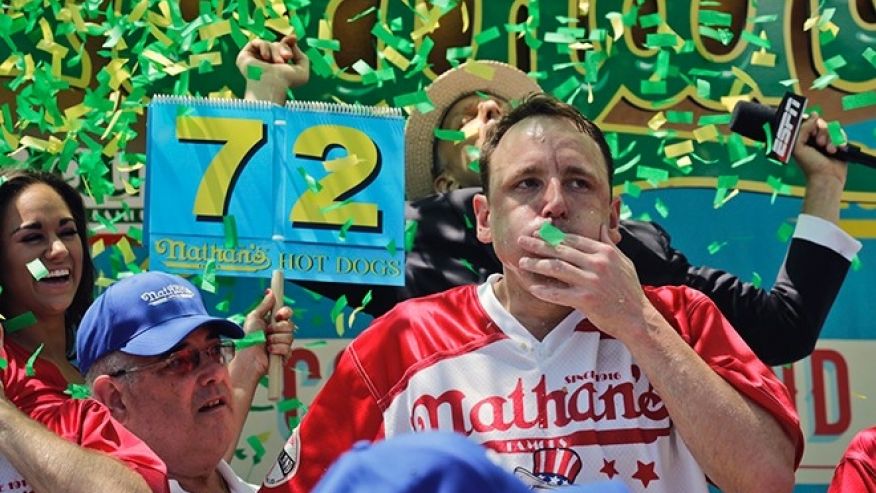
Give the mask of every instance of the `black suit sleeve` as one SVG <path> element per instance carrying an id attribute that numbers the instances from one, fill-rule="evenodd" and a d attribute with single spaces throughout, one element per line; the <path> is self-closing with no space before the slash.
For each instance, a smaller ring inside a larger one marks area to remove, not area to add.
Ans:
<path id="1" fill-rule="evenodd" d="M 771 290 L 757 288 L 729 273 L 708 267 L 692 266 L 682 254 L 671 247 L 669 235 L 656 224 L 632 222 L 622 224 L 623 240 L 619 246 L 634 262 L 644 285 L 683 284 L 701 291 L 711 298 L 756 354 L 766 363 L 772 365 L 786 364 L 807 357 L 813 350 L 823 325 L 848 271 L 850 262 L 831 249 L 803 239 L 792 238 L 787 255 Z"/>

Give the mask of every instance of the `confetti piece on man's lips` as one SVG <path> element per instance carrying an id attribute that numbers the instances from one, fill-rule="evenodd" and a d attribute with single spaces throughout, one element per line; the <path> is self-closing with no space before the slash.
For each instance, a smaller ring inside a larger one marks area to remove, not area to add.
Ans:
<path id="1" fill-rule="evenodd" d="M 544 222 L 538 232 L 538 236 L 552 246 L 556 247 L 565 239 L 565 233 L 551 223 Z"/>

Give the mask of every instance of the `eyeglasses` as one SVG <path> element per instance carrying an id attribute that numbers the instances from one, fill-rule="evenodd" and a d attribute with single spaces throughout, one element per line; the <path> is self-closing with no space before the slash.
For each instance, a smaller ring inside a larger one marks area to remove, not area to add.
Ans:
<path id="1" fill-rule="evenodd" d="M 225 340 L 211 345 L 203 349 L 191 348 L 186 348 L 170 353 L 159 361 L 130 368 L 117 370 L 109 374 L 110 377 L 118 377 L 123 375 L 146 370 L 164 371 L 177 376 L 183 376 L 197 369 L 200 365 L 202 360 L 201 355 L 205 356 L 206 360 L 226 365 L 232 360 L 235 354 L 235 346 L 233 341 Z"/>

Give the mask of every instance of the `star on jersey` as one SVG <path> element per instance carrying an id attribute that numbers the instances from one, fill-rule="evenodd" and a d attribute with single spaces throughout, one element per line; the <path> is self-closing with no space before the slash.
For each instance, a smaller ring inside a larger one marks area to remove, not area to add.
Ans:
<path id="1" fill-rule="evenodd" d="M 643 486 L 647 488 L 650 482 L 661 478 L 654 472 L 655 462 L 644 463 L 640 461 L 637 461 L 637 469 L 636 473 L 632 475 L 632 478 L 637 479 L 642 482 Z"/>
<path id="2" fill-rule="evenodd" d="M 610 479 L 619 474 L 615 466 L 615 460 L 610 461 L 603 458 L 603 466 L 599 472 L 603 473 Z"/>

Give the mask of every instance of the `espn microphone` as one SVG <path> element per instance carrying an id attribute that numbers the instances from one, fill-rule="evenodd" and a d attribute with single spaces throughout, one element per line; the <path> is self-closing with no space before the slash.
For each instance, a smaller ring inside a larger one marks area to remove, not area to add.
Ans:
<path id="1" fill-rule="evenodd" d="M 731 131 L 756 141 L 765 142 L 767 138 L 763 125 L 769 123 L 774 140 L 770 157 L 783 162 L 788 162 L 803 121 L 806 104 L 806 99 L 788 92 L 777 109 L 756 103 L 741 101 L 734 107 L 730 124 Z M 848 143 L 841 147 L 837 147 L 837 152 L 830 154 L 812 139 L 808 139 L 807 144 L 818 150 L 826 156 L 849 162 L 853 162 L 876 168 L 876 157 L 861 150 L 860 146 Z"/>

